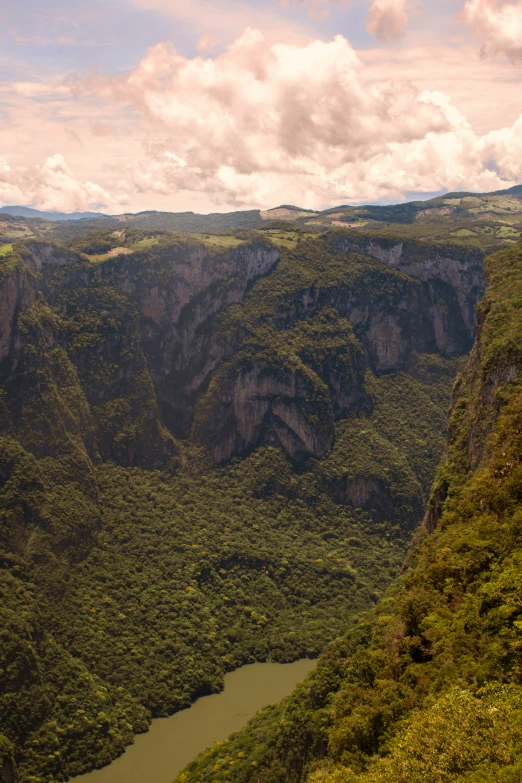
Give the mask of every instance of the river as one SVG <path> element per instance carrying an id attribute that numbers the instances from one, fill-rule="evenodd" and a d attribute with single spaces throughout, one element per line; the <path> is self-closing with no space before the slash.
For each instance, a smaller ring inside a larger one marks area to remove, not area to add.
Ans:
<path id="1" fill-rule="evenodd" d="M 105 768 L 74 778 L 72 783 L 171 783 L 183 768 L 187 766 L 201 751 L 218 741 L 224 740 L 232 733 L 242 728 L 259 709 L 280 700 L 290 692 L 315 665 L 315 661 L 305 659 L 289 664 L 265 663 L 250 664 L 225 675 L 225 686 L 222 692 L 199 698 L 192 706 L 169 717 L 152 720 L 149 732 L 137 736 L 133 745 L 129 746 L 125 753 Z"/>

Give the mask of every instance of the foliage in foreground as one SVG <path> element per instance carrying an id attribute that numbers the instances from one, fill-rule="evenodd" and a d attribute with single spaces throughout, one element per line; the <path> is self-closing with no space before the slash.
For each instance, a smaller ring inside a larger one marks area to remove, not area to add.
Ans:
<path id="1" fill-rule="evenodd" d="M 260 712 L 243 731 L 200 755 L 177 779 L 186 783 L 230 781 L 237 783 L 297 783 L 308 778 L 315 783 L 483 783 L 494 780 L 515 783 L 522 773 L 522 457 L 522 250 L 519 246 L 488 258 L 489 290 L 479 308 L 479 332 L 473 353 L 455 389 L 447 453 L 436 480 L 427 515 L 427 528 L 417 538 L 406 569 L 377 606 L 343 638 L 328 646 L 315 671 L 281 704 Z"/>

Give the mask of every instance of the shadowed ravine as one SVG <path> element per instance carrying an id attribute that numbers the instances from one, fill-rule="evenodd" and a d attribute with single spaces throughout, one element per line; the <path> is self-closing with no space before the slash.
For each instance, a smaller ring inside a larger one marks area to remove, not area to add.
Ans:
<path id="1" fill-rule="evenodd" d="M 489 582 L 488 564 L 510 554 L 518 535 L 516 475 L 504 494 L 501 483 L 519 465 L 519 452 L 495 426 L 515 392 L 520 366 L 520 252 L 518 246 L 485 258 L 491 246 L 420 241 L 402 228 L 398 235 L 335 229 L 322 231 L 284 224 L 263 230 L 199 236 L 130 230 L 64 238 L 60 244 L 30 239 L 10 245 L 0 261 L 0 527 L 0 766 L 5 783 L 61 783 L 87 773 L 93 783 L 154 782 L 152 764 L 166 760 L 157 783 L 175 778 L 194 783 L 303 783 L 309 775 L 342 765 L 342 783 L 367 773 L 377 753 L 386 753 L 403 720 L 439 687 L 438 661 L 453 661 L 455 683 L 518 682 L 517 619 L 507 623 L 506 660 L 469 674 L 459 661 L 471 637 L 469 622 L 457 635 L 446 625 L 464 597 Z M 282 703 L 242 726 L 256 709 L 291 691 L 294 680 L 260 702 L 241 693 L 239 726 L 218 714 L 219 733 L 196 731 L 197 746 L 181 738 L 194 713 L 228 696 L 211 696 L 186 709 L 197 696 L 221 692 L 225 673 L 263 661 L 285 664 L 322 655 L 316 671 Z M 438 541 L 441 513 L 450 527 L 438 567 L 427 562 L 416 572 L 406 570 L 392 588 L 425 510 L 430 540 Z M 471 500 L 457 497 L 476 468 L 487 473 L 475 496 L 492 513 L 478 525 L 492 540 L 475 542 L 474 511 L 457 546 L 446 509 L 467 515 Z M 447 456 L 433 485 L 444 447 L 452 387 L 476 338 L 480 337 L 453 393 Z M 469 614 L 482 622 L 504 588 L 487 595 Z M 504 445 L 488 479 L 489 435 Z M 468 711 L 471 690 L 460 706 L 479 721 L 488 703 Z M 142 749 L 145 769 L 121 769 Z M 184 748 L 183 758 L 162 755 L 172 740 Z M 519 437 L 520 426 L 514 412 L 505 429 Z M 180 726 L 163 741 L 155 726 Z M 486 653 L 478 645 L 471 658 L 481 661 Z M 389 600 L 399 589 L 405 593 L 396 606 Z M 508 604 L 492 621 L 500 628 Z M 494 709 L 509 702 L 494 696 Z"/>

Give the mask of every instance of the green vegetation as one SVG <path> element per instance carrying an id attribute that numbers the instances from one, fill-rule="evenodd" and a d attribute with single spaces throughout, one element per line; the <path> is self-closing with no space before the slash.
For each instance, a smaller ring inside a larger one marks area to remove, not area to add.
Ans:
<path id="1" fill-rule="evenodd" d="M 320 232 L 336 226 L 368 230 L 374 235 L 392 236 L 436 242 L 446 242 L 449 236 L 466 246 L 481 248 L 491 253 L 517 240 L 522 230 L 522 200 L 520 186 L 509 190 L 486 194 L 452 193 L 429 200 L 386 206 L 336 207 L 315 214 L 288 206 L 262 214 L 257 210 L 199 215 L 189 212 L 182 213 L 146 212 L 68 221 L 50 221 L 39 218 L 22 218 L 3 213 L 0 218 L 0 241 L 9 242 L 31 237 L 60 242 L 73 242 L 87 235 L 125 230 L 140 231 L 152 236 L 164 232 L 177 232 L 196 235 L 217 235 L 238 229 L 272 231 L 274 243 L 291 250 L 296 240 L 295 231 Z M 281 214 L 285 220 L 269 220 L 271 214 Z"/>
<path id="2" fill-rule="evenodd" d="M 24 536 L 23 515 L 54 521 L 51 531 L 32 526 L 30 549 L 7 560 L 9 580 L 5 585 L 2 626 L 11 645 L 2 648 L 4 669 L 30 655 L 39 671 L 39 682 L 17 686 L 18 667 L 2 685 L 3 732 L 23 740 L 20 766 L 22 781 L 53 781 L 108 762 L 154 716 L 167 714 L 188 704 L 193 695 L 220 689 L 224 672 L 251 660 L 289 660 L 318 654 L 326 641 L 338 635 L 378 598 L 399 568 L 408 540 L 390 515 L 373 520 L 371 513 L 339 505 L 320 487 L 327 470 L 322 464 L 299 476 L 280 452 L 269 447 L 224 468 L 211 468 L 199 452 L 187 452 L 187 467 L 174 474 L 102 465 L 90 472 L 86 485 L 62 483 L 76 469 L 72 458 L 36 460 L 8 439 L 4 442 L 2 464 L 13 471 L 3 489 L 3 507 L 13 504 L 4 521 L 4 536 Z M 433 428 L 437 460 L 442 444 L 442 429 L 436 431 L 447 404 L 452 369 L 450 364 L 437 392 L 429 378 L 417 386 L 422 414 L 410 418 L 407 398 L 384 395 L 374 415 L 373 428 L 382 414 L 391 420 L 390 438 L 412 437 L 414 442 Z M 397 448 L 381 436 L 385 454 L 397 454 Z M 35 650 L 29 641 L 36 632 L 40 640 Z M 415 383 L 405 374 L 402 383 L 410 387 Z M 95 490 L 96 506 L 87 498 Z M 412 469 L 408 464 L 406 480 L 411 481 Z M 393 390 L 390 376 L 384 382 Z M 335 453 L 342 454 L 342 440 Z"/>
<path id="3" fill-rule="evenodd" d="M 1 261 L 2 277 L 25 296 L 7 298 L 14 325 L 0 391 L 0 743 L 0 752 L 15 758 L 22 783 L 54 783 L 111 761 L 154 716 L 170 714 L 201 694 L 220 689 L 224 672 L 251 660 L 288 661 L 319 654 L 325 645 L 352 628 L 349 638 L 332 644 L 313 679 L 289 699 L 296 716 L 283 718 L 286 705 L 263 712 L 237 741 L 242 757 L 226 777 L 220 761 L 197 760 L 193 780 L 248 780 L 255 761 L 273 781 L 286 779 L 285 752 L 291 744 L 304 757 L 296 781 L 310 759 L 323 758 L 332 725 L 330 694 L 340 686 L 349 649 L 370 636 L 372 624 L 357 621 L 376 604 L 400 569 L 414 526 L 419 522 L 444 445 L 445 422 L 453 381 L 463 359 L 410 350 L 397 368 L 378 373 L 368 352 L 365 329 L 348 319 L 346 301 L 390 319 L 406 301 L 413 314 L 424 306 L 422 282 L 362 255 L 335 252 L 335 235 L 313 235 L 305 229 L 270 226 L 184 236 L 153 225 L 159 213 L 152 213 L 148 229 L 122 220 L 85 235 L 72 226 L 64 243 L 21 242 Z M 268 438 L 222 466 L 214 465 L 203 443 L 208 423 L 238 373 L 262 360 L 273 374 L 307 379 L 307 397 L 298 404 L 319 430 L 328 416 L 335 436 L 333 448 L 322 458 L 311 456 L 295 465 Z M 183 400 L 187 436 L 182 440 L 166 425 L 165 387 L 172 397 L 186 381 L 191 391 Z M 282 249 L 274 269 L 243 281 L 246 251 L 273 250 Z M 193 351 L 193 365 L 163 375 L 163 343 L 176 357 L 182 335 L 184 351 Z M 388 671 L 391 721 L 406 711 L 403 687 Z M 354 679 L 355 697 L 371 692 L 369 711 L 383 709 L 375 689 Z M 185 300 L 187 290 L 193 291 L 198 258 L 209 285 Z M 494 354 L 511 346 L 506 320 Z M 214 360 L 205 382 L 198 381 L 203 359 Z M 364 771 L 368 762 L 364 744 L 353 772 Z M 387 652 L 377 655 L 375 666 L 398 663 Z M 311 719 L 308 732 L 301 733 L 302 718 Z M 225 275 L 232 258 L 234 274 Z"/>
<path id="4" fill-rule="evenodd" d="M 205 244 L 216 247 L 226 248 L 239 246 L 246 240 L 241 238 L 240 236 L 235 236 L 231 234 L 194 234 L 193 236 Z"/>
<path id="5" fill-rule="evenodd" d="M 344 223 L 350 227 L 369 232 L 374 236 L 407 238 L 432 242 L 445 242 L 449 238 L 466 246 L 479 248 L 492 252 L 519 239 L 522 229 L 522 193 L 518 186 L 510 191 L 487 194 L 450 194 L 426 201 L 386 206 L 338 207 L 324 212 L 311 219 L 302 219 L 298 221 L 300 225 L 323 230 L 332 226 L 340 226 Z"/>
<path id="6" fill-rule="evenodd" d="M 181 781 L 292 783 L 308 779 L 314 783 L 485 783 L 494 780 L 515 783 L 522 773 L 521 563 L 522 515 L 522 251 L 520 245 L 487 258 L 488 291 L 479 308 L 479 331 L 475 347 L 454 391 L 447 451 L 433 488 L 424 529 L 419 531 L 403 572 L 383 598 L 348 634 L 327 647 L 316 669 L 283 703 L 260 712 L 244 730 L 204 753 L 177 779 Z"/>
<path id="7" fill-rule="evenodd" d="M 316 472 L 324 485 L 344 486 L 356 481 L 354 498 L 361 502 L 366 491 L 374 518 L 389 518 L 390 507 L 394 509 L 394 522 L 403 527 L 415 525 L 422 516 L 424 504 L 429 496 L 431 483 L 443 449 L 449 386 L 462 362 L 428 355 L 416 356 L 415 362 L 408 373 L 393 373 L 378 377 L 367 373 L 366 387 L 376 405 L 369 416 L 346 419 L 338 423 L 335 445 L 329 454 L 317 465 Z M 357 498 L 357 482 L 364 476 L 363 497 Z"/>

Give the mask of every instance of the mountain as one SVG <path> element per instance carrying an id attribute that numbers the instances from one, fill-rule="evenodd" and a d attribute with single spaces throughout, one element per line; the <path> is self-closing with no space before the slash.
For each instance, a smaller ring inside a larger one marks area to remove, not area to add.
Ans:
<path id="1" fill-rule="evenodd" d="M 377 228 L 356 229 L 259 218 L 261 226 L 177 233 L 164 227 L 169 214 L 149 213 L 135 219 L 98 218 L 87 232 L 69 231 L 80 223 L 36 224 L 40 234 L 4 245 L 0 254 L 0 629 L 0 757 L 5 781 L 51 783 L 111 762 L 155 716 L 167 715 L 222 687 L 224 673 L 246 662 L 321 656 L 317 672 L 284 703 L 259 714 L 244 732 L 196 760 L 180 780 L 302 781 L 311 772 L 329 782 L 380 773 L 379 756 L 406 747 L 445 723 L 455 685 L 457 724 L 470 715 L 472 759 L 488 715 L 516 713 L 518 603 L 510 616 L 503 604 L 504 567 L 516 572 L 516 528 L 518 473 L 518 396 L 520 329 L 520 247 L 516 244 L 490 256 L 504 238 L 426 240 Z M 515 747 L 516 725 L 494 719 L 494 731 Z M 455 389 L 446 455 L 441 466 L 452 387 L 472 351 Z M 506 683 L 506 691 L 479 691 L 487 681 Z M 485 510 L 475 526 L 474 513 L 481 500 Z M 414 762 L 398 754 L 397 768 Z M 482 759 L 499 765 L 508 755 Z"/>
<path id="2" fill-rule="evenodd" d="M 63 221 L 76 220 L 101 217 L 101 213 L 93 212 L 75 212 L 69 213 L 50 211 L 43 211 L 24 206 L 5 206 L 0 208 L 0 213 L 19 217 L 34 218 L 39 218 L 51 221 Z"/>
<path id="3" fill-rule="evenodd" d="M 473 351 L 454 389 L 446 451 L 431 493 L 423 525 L 419 530 L 401 575 L 377 605 L 352 631 L 326 649 L 315 672 L 283 704 L 263 710 L 243 731 L 201 755 L 177 780 L 190 781 L 249 781 L 335 783 L 471 783 L 519 780 L 522 773 L 522 710 L 521 645 L 522 607 L 520 602 L 522 502 L 522 247 L 496 253 L 485 261 L 489 287 L 479 307 L 478 332 Z"/>
<path id="4" fill-rule="evenodd" d="M 19 222 L 6 224 L 0 220 L 0 241 L 7 243 L 29 236 L 61 242 L 80 238 L 96 231 L 127 229 L 150 232 L 174 231 L 183 233 L 210 234 L 239 228 L 268 230 L 292 225 L 309 232 L 320 232 L 336 228 L 342 228 L 395 240 L 399 238 L 431 242 L 450 242 L 491 252 L 518 242 L 522 231 L 522 185 L 490 193 L 451 193 L 425 201 L 417 201 L 394 205 L 340 206 L 321 211 L 306 210 L 292 205 L 283 205 L 265 211 L 253 210 L 224 213 L 198 214 L 191 212 L 173 213 L 169 212 L 147 211 L 110 216 L 99 213 L 43 213 L 24 207 L 4 207 L 0 211 L 7 219 L 9 213 L 24 216 L 15 219 Z"/>

